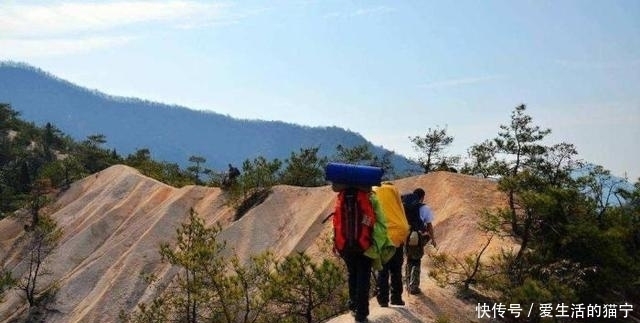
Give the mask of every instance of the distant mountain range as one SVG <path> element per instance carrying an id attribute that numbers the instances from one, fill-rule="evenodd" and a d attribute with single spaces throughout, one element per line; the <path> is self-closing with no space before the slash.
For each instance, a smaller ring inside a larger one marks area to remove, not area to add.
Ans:
<path id="1" fill-rule="evenodd" d="M 153 159 L 187 165 L 190 156 L 200 156 L 206 158 L 206 166 L 215 169 L 225 169 L 228 163 L 240 165 L 244 160 L 262 156 L 270 160 L 276 158 L 283 160 L 301 149 L 320 146 L 319 155 L 330 157 L 334 155 L 339 144 L 345 147 L 367 144 L 375 154 L 381 157 L 387 150 L 372 143 L 359 134 L 337 127 L 310 127 L 277 121 L 243 120 L 211 112 L 196 111 L 185 107 L 152 102 L 136 98 L 116 97 L 70 83 L 40 69 L 26 64 L 10 62 L 0 62 L 0 102 L 11 104 L 13 110 L 18 111 L 23 119 L 41 126 L 49 122 L 76 140 L 85 140 L 89 135 L 101 134 L 106 136 L 106 147 L 116 149 L 118 153 L 125 156 L 139 149 L 149 148 Z M 404 157 L 393 153 L 391 160 L 398 173 L 419 169 L 415 163 Z"/>

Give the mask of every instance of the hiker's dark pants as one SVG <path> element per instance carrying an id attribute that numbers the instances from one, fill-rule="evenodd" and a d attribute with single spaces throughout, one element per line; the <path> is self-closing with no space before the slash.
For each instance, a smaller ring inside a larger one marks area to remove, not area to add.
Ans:
<path id="1" fill-rule="evenodd" d="M 365 320 L 369 314 L 369 301 L 370 279 L 372 264 L 371 258 L 365 256 L 361 253 L 344 255 L 343 256 L 348 272 L 348 276 L 349 296 L 350 300 L 349 305 L 350 310 L 354 311 L 356 320 Z"/>
<path id="2" fill-rule="evenodd" d="M 421 258 L 414 259 L 409 257 L 407 258 L 406 275 L 407 288 L 410 293 L 416 293 L 420 290 L 419 288 L 420 284 L 421 264 Z"/>
<path id="3" fill-rule="evenodd" d="M 377 280 L 378 292 L 377 298 L 380 305 L 389 303 L 389 294 L 391 294 L 391 303 L 399 303 L 402 299 L 403 287 L 402 272 L 402 268 L 404 260 L 404 254 L 403 245 L 397 248 L 392 258 L 385 264 L 383 266 L 382 270 L 378 272 Z"/>

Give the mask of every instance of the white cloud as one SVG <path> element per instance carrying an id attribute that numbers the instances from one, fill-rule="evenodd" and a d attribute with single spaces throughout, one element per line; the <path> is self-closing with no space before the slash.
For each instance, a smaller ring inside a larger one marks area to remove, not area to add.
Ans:
<path id="1" fill-rule="evenodd" d="M 355 16 L 364 16 L 381 14 L 388 13 L 395 11 L 393 8 L 385 6 L 378 6 L 376 7 L 359 9 L 355 11 L 352 15 Z"/>
<path id="2" fill-rule="evenodd" d="M 331 18 L 343 18 L 363 16 L 369 16 L 385 14 L 390 13 L 396 11 L 396 9 L 391 7 L 385 6 L 378 6 L 376 7 L 364 8 L 358 9 L 351 11 L 342 11 L 329 13 L 324 17 Z"/>
<path id="3" fill-rule="evenodd" d="M 75 54 L 122 46 L 142 37 L 152 23 L 151 29 L 183 28 L 187 25 L 191 28 L 206 26 L 241 19 L 243 16 L 231 16 L 225 12 L 227 4 L 205 2 L 168 0 L 159 1 L 72 2 L 68 1 L 39 4 L 29 4 L 9 3 L 0 4 L 0 48 L 3 48 L 0 59 L 10 59 L 21 60 L 27 58 Z M 146 29 L 135 29 L 143 25 Z"/>
<path id="4" fill-rule="evenodd" d="M 65 2 L 37 5 L 17 4 L 13 3 L 0 5 L 0 25 L 2 29 L 0 39 L 58 37 L 65 35 L 76 35 L 88 32 L 107 31 L 144 23 L 159 22 L 182 23 L 186 21 L 211 21 L 219 17 L 225 5 L 187 1 L 119 1 L 117 2 L 98 3 L 92 2 Z"/>
<path id="5" fill-rule="evenodd" d="M 505 77 L 502 75 L 491 75 L 493 76 L 472 77 L 453 79 L 432 82 L 420 85 L 421 88 L 427 88 L 431 89 L 436 88 L 443 88 L 474 84 L 482 83 L 497 80 Z"/>
<path id="6" fill-rule="evenodd" d="M 218 13 L 215 17 L 206 18 L 206 16 L 196 19 L 183 20 L 175 25 L 176 28 L 185 29 L 210 28 L 209 27 L 223 26 L 236 24 L 251 17 L 259 15 L 272 9 L 268 7 L 263 7 L 244 9 L 242 11 L 224 12 L 226 6 L 220 6 Z"/>

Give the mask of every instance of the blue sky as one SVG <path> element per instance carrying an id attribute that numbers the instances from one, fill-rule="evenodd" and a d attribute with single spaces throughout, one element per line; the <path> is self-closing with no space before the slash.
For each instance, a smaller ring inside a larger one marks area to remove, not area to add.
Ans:
<path id="1" fill-rule="evenodd" d="M 626 173 L 634 181 L 640 173 L 640 0 L 521 1 L 168 1 L 1 1 L 0 10 L 0 59 L 28 63 L 76 84 L 118 96 L 128 96 L 216 112 L 238 118 L 276 120 L 312 126 L 338 126 L 360 133 L 374 143 L 409 157 L 417 156 L 408 137 L 423 136 L 428 128 L 445 127 L 455 138 L 447 153 L 464 156 L 469 146 L 497 136 L 500 124 L 508 124 L 513 107 L 525 103 L 536 124 L 552 130 L 545 143 L 573 142 L 581 158 L 602 165 L 621 177 Z"/>

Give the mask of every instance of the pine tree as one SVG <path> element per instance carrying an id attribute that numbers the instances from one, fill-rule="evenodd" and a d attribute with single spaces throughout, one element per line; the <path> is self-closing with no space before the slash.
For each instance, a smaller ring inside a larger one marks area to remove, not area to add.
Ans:
<path id="1" fill-rule="evenodd" d="M 425 174 L 434 170 L 443 161 L 451 167 L 457 161 L 457 157 L 452 160 L 447 158 L 444 154 L 445 149 L 453 142 L 454 138 L 455 137 L 447 135 L 447 128 L 441 128 L 437 127 L 433 129 L 429 128 L 426 134 L 422 137 L 417 136 L 409 138 L 414 145 L 414 149 L 423 155 L 418 158 L 418 161 L 422 167 Z"/>

